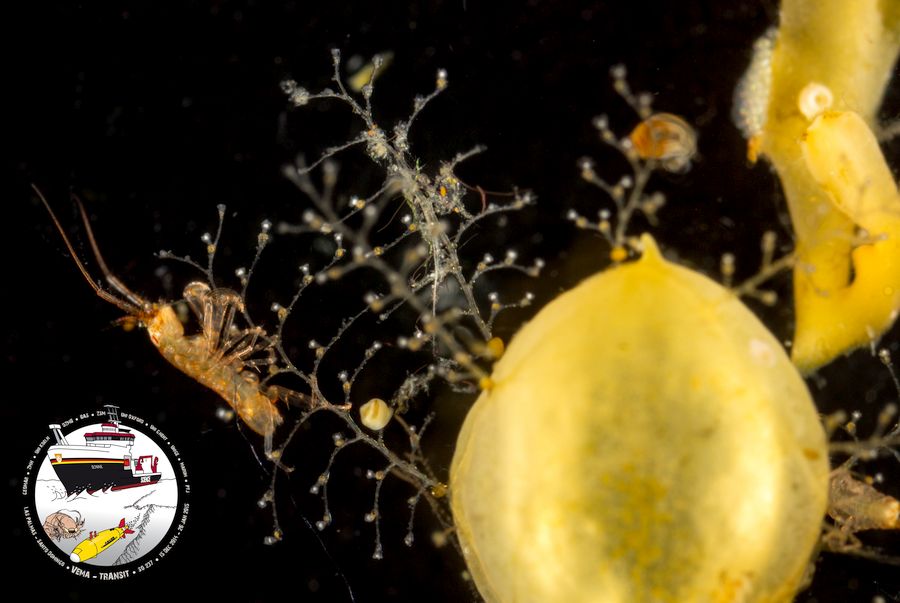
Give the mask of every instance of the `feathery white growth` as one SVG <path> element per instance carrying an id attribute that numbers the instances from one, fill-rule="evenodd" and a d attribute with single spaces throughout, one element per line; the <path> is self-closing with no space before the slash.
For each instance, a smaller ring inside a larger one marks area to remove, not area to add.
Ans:
<path id="1" fill-rule="evenodd" d="M 776 28 L 771 28 L 754 43 L 752 59 L 746 71 L 740 80 L 735 90 L 732 114 L 732 119 L 747 140 L 761 134 L 766 122 L 767 111 L 771 87 L 771 60 L 777 34 Z"/>

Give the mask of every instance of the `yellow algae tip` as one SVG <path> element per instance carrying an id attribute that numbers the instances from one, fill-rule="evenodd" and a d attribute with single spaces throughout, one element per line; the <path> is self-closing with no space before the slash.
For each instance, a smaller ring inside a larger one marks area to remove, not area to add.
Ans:
<path id="1" fill-rule="evenodd" d="M 810 175 L 832 203 L 832 209 L 849 218 L 858 231 L 866 233 L 854 241 L 846 241 L 853 271 L 852 276 L 845 266 L 820 262 L 818 274 L 801 270 L 795 274 L 795 294 L 797 309 L 797 325 L 793 351 L 794 360 L 801 369 L 806 370 L 825 364 L 845 351 L 867 344 L 892 324 L 900 307 L 900 195 L 875 137 L 863 119 L 853 111 L 823 112 L 805 131 L 801 144 L 802 155 Z M 834 284 L 827 288 L 818 285 L 818 281 L 826 278 Z M 831 278 L 827 271 L 838 273 Z"/>
<path id="2" fill-rule="evenodd" d="M 736 94 L 736 107 L 745 135 L 753 136 L 750 146 L 771 161 L 783 186 L 795 235 L 794 295 L 797 324 L 792 356 L 802 371 L 814 370 L 846 352 L 876 339 L 892 322 L 900 306 L 898 291 L 897 225 L 900 212 L 894 184 L 871 130 L 900 49 L 900 3 L 874 0 L 782 0 L 778 30 L 769 43 L 759 42 L 751 66 Z"/>
<path id="3" fill-rule="evenodd" d="M 450 472 L 451 505 L 468 566 L 478 589 L 487 601 L 546 602 L 789 602 L 802 582 L 818 539 L 827 501 L 828 466 L 825 436 L 806 386 L 777 341 L 731 293 L 704 276 L 663 260 L 651 236 L 642 236 L 642 259 L 606 270 L 550 303 L 513 338 L 492 376 L 493 388 L 483 392 L 468 414 L 458 441 Z"/>

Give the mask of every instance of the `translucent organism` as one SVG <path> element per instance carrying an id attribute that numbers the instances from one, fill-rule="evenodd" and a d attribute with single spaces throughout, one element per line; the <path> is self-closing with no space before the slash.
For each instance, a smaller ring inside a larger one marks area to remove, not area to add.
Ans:
<path id="1" fill-rule="evenodd" d="M 324 409 L 339 417 L 347 426 L 333 435 L 334 448 L 320 476 L 308 490 L 322 498 L 323 515 L 315 527 L 325 529 L 332 521 L 328 487 L 333 464 L 342 451 L 356 445 L 368 446 L 382 455 L 385 463 L 365 473 L 375 482 L 373 506 L 362 518 L 375 526 L 374 559 L 382 558 L 380 498 L 385 479 L 395 476 L 415 489 L 409 500 L 410 518 L 403 541 L 409 547 L 414 542 L 413 520 L 419 501 L 427 501 L 442 527 L 445 541 L 456 544 L 447 506 L 445 477 L 434 472 L 420 447 L 432 414 L 413 424 L 409 414 L 428 395 L 429 389 L 443 382 L 458 392 L 473 393 L 491 386 L 488 364 L 502 353 L 503 343 L 492 334 L 495 319 L 505 310 L 529 305 L 534 297 L 529 293 L 509 299 L 493 290 L 480 299 L 477 289 L 487 287 L 495 271 L 511 270 L 536 278 L 544 262 L 536 258 L 529 267 L 520 263 L 515 249 L 505 250 L 497 260 L 492 252 L 484 253 L 480 260 L 466 260 L 459 252 L 478 226 L 505 219 L 506 214 L 527 208 L 535 199 L 529 192 L 495 193 L 465 183 L 455 175 L 456 165 L 483 150 L 476 148 L 426 170 L 410 151 L 409 134 L 420 113 L 448 86 L 448 72 L 438 69 L 431 93 L 415 97 L 410 115 L 387 130 L 378 123 L 373 107 L 374 81 L 390 56 L 380 55 L 345 85 L 340 52 L 332 52 L 332 87 L 313 93 L 288 78 L 281 86 L 293 108 L 328 99 L 347 109 L 361 124 L 360 133 L 349 141 L 328 148 L 310 164 L 301 156 L 283 172 L 311 204 L 298 223 L 280 222 L 275 231 L 283 235 L 315 238 L 329 242 L 334 252 L 318 270 L 301 264 L 303 277 L 294 297 L 286 304 L 273 304 L 279 320 L 278 338 L 308 287 L 353 284 L 356 278 L 343 280 L 348 274 L 365 272 L 372 289 L 361 295 L 359 310 L 342 321 L 336 332 L 323 343 L 309 341 L 315 360 L 304 368 L 277 346 L 281 374 L 289 373 L 305 382 L 313 400 L 329 400 L 328 386 L 338 385 L 344 403 L 315 405 L 301 414 L 279 449 L 285 450 L 299 429 Z M 417 368 L 394 386 L 381 382 L 375 398 L 356 389 L 373 359 L 388 347 L 393 354 L 404 353 Z M 359 149 L 385 178 L 376 191 L 340 190 L 338 156 Z M 325 369 L 333 353 L 351 336 L 363 341 L 364 352 L 357 366 L 332 373 Z M 271 505 L 276 526 L 267 542 L 276 542 L 281 536 L 275 503 L 276 472 L 260 504 Z M 388 447 L 385 437 L 392 429 L 407 435 L 410 451 L 400 454 Z M 398 324 L 396 336 L 388 343 L 371 335 L 372 326 Z M 494 197 L 506 198 L 505 204 L 492 201 Z"/>
<path id="2" fill-rule="evenodd" d="M 789 601 L 804 581 L 819 535 L 828 497 L 829 469 L 825 434 L 806 386 L 776 339 L 732 293 L 699 274 L 663 260 L 651 237 L 644 235 L 640 260 L 603 271 L 550 303 L 514 337 L 492 375 L 494 388 L 483 393 L 471 410 L 460 435 L 451 470 L 452 506 L 463 550 L 479 590 L 488 601 L 743 601 Z"/>
<path id="3" fill-rule="evenodd" d="M 670 113 L 657 113 L 651 115 L 638 124 L 628 137 L 641 158 L 659 161 L 663 169 L 672 172 L 683 172 L 689 169 L 691 161 L 696 154 L 696 134 L 691 126 L 682 118 Z"/>

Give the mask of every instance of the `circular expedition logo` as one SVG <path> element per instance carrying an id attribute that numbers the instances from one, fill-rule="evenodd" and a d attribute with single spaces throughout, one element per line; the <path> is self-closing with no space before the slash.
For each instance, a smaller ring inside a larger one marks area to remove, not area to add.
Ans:
<path id="1" fill-rule="evenodd" d="M 147 570 L 168 554 L 185 527 L 189 510 L 187 499 L 190 490 L 185 466 L 177 449 L 158 428 L 138 417 L 107 404 L 106 409 L 84 413 L 57 424 L 48 425 L 50 433 L 37 445 L 28 464 L 23 482 L 24 512 L 28 528 L 38 545 L 53 562 L 68 572 L 92 580 L 119 580 Z"/>

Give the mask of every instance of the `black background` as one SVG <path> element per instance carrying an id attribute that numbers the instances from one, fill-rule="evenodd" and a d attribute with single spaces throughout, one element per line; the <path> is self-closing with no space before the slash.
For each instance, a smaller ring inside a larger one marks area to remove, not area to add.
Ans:
<path id="1" fill-rule="evenodd" d="M 332 46 L 349 56 L 393 50 L 395 60 L 376 87 L 375 104 L 385 126 L 408 113 L 413 95 L 430 91 L 437 67 L 449 70 L 451 87 L 425 111 L 413 137 L 414 153 L 428 166 L 481 142 L 489 149 L 459 170 L 466 181 L 499 191 L 517 186 L 535 191 L 540 203 L 505 227 L 481 233 L 485 248 L 514 246 L 526 258 L 545 257 L 549 270 L 531 287 L 538 299 L 532 310 L 512 313 L 497 328 L 505 339 L 542 304 L 606 264 L 606 249 L 598 239 L 574 232 L 564 216 L 570 206 L 591 214 L 605 200 L 579 180 L 575 161 L 586 154 L 598 158 L 600 173 L 613 180 L 624 166 L 599 144 L 589 122 L 596 113 L 609 113 L 613 127 L 625 135 L 636 119 L 609 88 L 608 69 L 620 61 L 628 66 L 632 87 L 654 93 L 656 108 L 684 116 L 700 130 L 700 158 L 690 174 L 654 180 L 670 197 L 655 233 L 669 255 L 714 276 L 721 252 L 737 252 L 740 277 L 754 273 L 762 230 L 773 228 L 788 249 L 791 241 L 778 185 L 765 165 L 746 166 L 743 141 L 729 120 L 732 91 L 748 60 L 752 43 L 776 18 L 773 3 L 693 1 L 674 3 L 632 2 L 454 0 L 446 2 L 192 2 L 34 3 L 8 15 L 8 71 L 4 74 L 8 144 L 13 155 L 16 186 L 4 203 L 4 400 L 2 406 L 7 499 L 13 503 L 3 522 L 8 552 L 2 574 L 59 600 L 146 600 L 170 596 L 177 579 L 182 593 L 223 600 L 458 601 L 473 599 L 455 551 L 431 547 L 428 535 L 436 526 L 424 508 L 417 515 L 415 548 L 403 546 L 406 489 L 387 485 L 383 503 L 385 560 L 373 561 L 373 527 L 361 518 L 371 507 L 372 483 L 356 474 L 374 465 L 365 452 L 347 456 L 335 470 L 332 527 L 319 535 L 309 525 L 321 516 L 321 504 L 307 489 L 325 464 L 336 423 L 314 422 L 291 451 L 297 469 L 278 496 L 287 539 L 273 548 L 262 545 L 271 528 L 270 515 L 255 506 L 267 483 L 250 447 L 257 440 L 214 418 L 215 396 L 165 363 L 141 333 L 107 327 L 120 313 L 94 296 L 79 275 L 28 183 L 39 184 L 69 229 L 83 258 L 91 257 L 68 192 L 84 197 L 109 265 L 128 285 L 152 299 L 173 299 L 195 273 L 153 256 L 162 248 L 203 257 L 199 234 L 215 227 L 215 204 L 229 206 L 218 274 L 234 287 L 233 269 L 249 261 L 261 219 L 297 221 L 305 200 L 279 173 L 298 151 L 311 156 L 356 132 L 344 109 L 328 104 L 289 112 L 278 85 L 286 75 L 315 90 L 328 84 Z M 32 448 L 46 433 L 46 424 L 112 402 L 161 426 L 186 457 L 193 487 L 189 528 L 171 556 L 145 575 L 110 585 L 87 584 L 64 573 L 45 559 L 23 529 L 19 481 Z M 822 410 L 859 409 L 872 415 L 895 395 L 885 368 L 863 351 L 836 362 L 810 384 Z M 895 567 L 824 555 L 813 587 L 799 601 L 900 601 L 900 577 Z M 271 301 L 284 301 L 294 285 L 304 243 L 289 239 L 272 245 L 250 293 L 251 312 L 264 318 Z M 312 295 L 290 332 L 299 355 L 310 337 L 324 337 L 335 314 L 360 298 L 330 290 Z M 446 472 L 456 431 L 470 400 L 447 397 L 426 447 L 440 473 Z M 782 340 L 792 333 L 789 291 L 784 277 L 775 283 L 783 299 L 775 309 L 751 306 Z M 370 191 L 376 173 L 347 159 L 341 180 L 345 193 Z M 887 490 L 898 493 L 896 465 L 886 464 Z M 900 554 L 897 538 L 875 541 Z M 889 94 L 884 117 L 895 114 L 896 98 Z"/>

